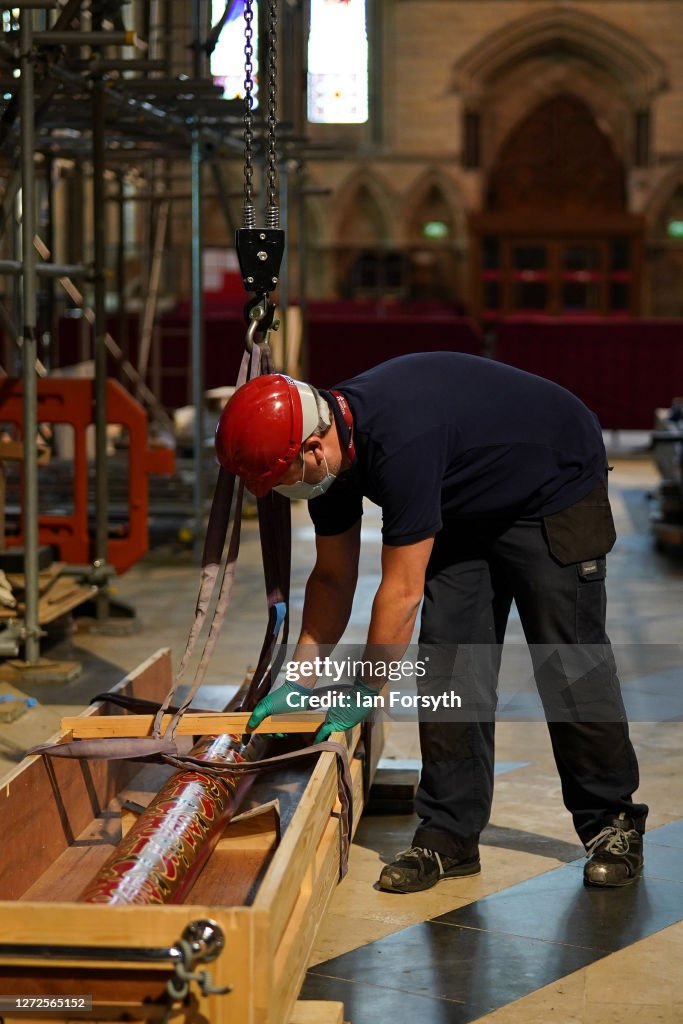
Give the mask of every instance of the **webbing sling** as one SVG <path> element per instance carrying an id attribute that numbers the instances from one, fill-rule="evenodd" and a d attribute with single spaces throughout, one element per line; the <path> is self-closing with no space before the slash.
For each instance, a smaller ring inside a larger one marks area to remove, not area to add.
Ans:
<path id="1" fill-rule="evenodd" d="M 195 676 L 186 696 L 175 713 L 166 733 L 174 737 L 177 724 L 202 682 L 230 601 L 240 540 L 241 526 L 241 514 L 244 486 L 242 480 L 238 481 L 232 528 L 226 559 L 221 574 L 220 569 L 235 491 L 236 477 L 221 466 L 219 472 L 209 517 L 202 556 L 200 583 L 194 617 L 180 664 L 172 685 L 161 705 L 155 718 L 153 733 L 155 737 L 160 737 L 162 720 L 183 677 L 207 616 L 209 605 L 217 585 L 220 572 L 220 585 L 218 599 L 209 631 Z M 254 345 L 250 354 L 247 350 L 243 355 L 235 388 L 241 387 L 249 378 L 260 374 L 269 363 L 269 357 L 260 346 Z"/>
<path id="2" fill-rule="evenodd" d="M 244 486 L 233 474 L 220 467 L 209 517 L 203 551 L 198 595 L 185 649 L 172 684 L 162 703 L 144 702 L 146 710 L 156 710 L 152 738 L 103 738 L 35 746 L 28 753 L 83 759 L 129 760 L 167 763 L 178 768 L 222 775 L 235 771 L 255 773 L 276 768 L 284 762 L 299 761 L 326 751 L 335 752 L 340 808 L 340 879 L 345 876 L 348 865 L 353 814 L 351 778 L 346 747 L 330 741 L 256 761 L 225 764 L 192 758 L 193 737 L 176 737 L 177 726 L 203 681 L 230 603 L 240 542 L 242 505 Z M 250 686 L 239 706 L 239 710 L 250 711 L 269 691 L 285 654 L 288 635 L 291 555 L 291 506 L 288 499 L 273 491 L 257 502 L 268 611 L 268 622 L 257 665 Z M 187 694 L 180 704 L 172 703 L 206 620 L 209 606 L 218 585 L 218 597 L 200 661 Z M 255 345 L 243 355 L 236 388 L 258 374 L 272 372 L 268 345 Z M 112 702 L 129 709 L 141 707 L 139 699 L 116 694 L 111 696 Z M 220 570 L 232 510 L 232 525 L 226 559 Z M 163 717 L 169 711 L 173 716 L 165 733 L 161 735 Z M 102 694 L 99 699 L 110 700 L 110 695 Z"/>
<path id="3" fill-rule="evenodd" d="M 350 848 L 353 816 L 353 794 L 347 749 L 340 744 L 329 740 L 296 750 L 258 760 L 226 764 L 192 757 L 189 751 L 193 741 L 192 737 L 181 736 L 173 740 L 165 738 L 102 738 L 36 746 L 29 753 L 60 757 L 93 760 L 130 760 L 138 762 L 167 764 L 182 770 L 188 770 L 216 776 L 230 775 L 235 772 L 256 774 L 281 767 L 286 763 L 300 762 L 327 751 L 335 753 L 336 761 L 338 798 L 340 805 L 340 855 L 339 878 L 343 879 L 347 873 Z"/>

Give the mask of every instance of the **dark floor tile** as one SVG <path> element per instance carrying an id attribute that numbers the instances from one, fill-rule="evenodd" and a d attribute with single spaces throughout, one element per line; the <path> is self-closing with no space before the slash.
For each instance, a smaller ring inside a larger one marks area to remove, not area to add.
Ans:
<path id="1" fill-rule="evenodd" d="M 621 889 L 586 888 L 582 881 L 582 860 L 541 875 L 436 918 L 440 923 L 511 934 L 594 949 L 598 951 L 615 951 L 683 919 L 683 886 L 676 882 L 645 876 L 632 885 Z"/>
<path id="2" fill-rule="evenodd" d="M 314 967 L 308 975 L 343 978 L 360 985 L 372 985 L 374 990 L 392 990 L 396 1004 L 402 1000 L 405 993 L 466 1003 L 470 1015 L 454 1019 L 471 1020 L 572 972 L 593 961 L 596 955 L 594 950 L 546 942 L 495 932 L 485 932 L 470 928 L 453 927 L 426 921 Z M 347 1014 L 355 1024 L 360 1022 L 347 1010 Z"/>
<path id="3" fill-rule="evenodd" d="M 344 1018 L 356 1024 L 466 1024 L 474 1019 L 471 1010 L 462 1004 L 364 984 L 358 984 L 342 979 L 308 973 L 299 998 L 303 1000 L 327 1000 L 343 1002 L 345 1007 Z"/>

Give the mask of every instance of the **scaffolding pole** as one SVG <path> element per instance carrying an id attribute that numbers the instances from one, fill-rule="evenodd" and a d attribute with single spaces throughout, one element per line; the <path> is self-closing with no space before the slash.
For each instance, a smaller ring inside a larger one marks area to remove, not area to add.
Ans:
<path id="1" fill-rule="evenodd" d="M 35 256 L 33 241 L 36 226 L 35 179 L 34 71 L 32 52 L 33 15 L 30 9 L 24 9 L 20 17 L 20 109 L 21 131 L 21 192 L 22 214 L 21 236 L 22 252 L 22 325 L 24 477 L 23 486 L 25 603 L 24 622 L 24 656 L 27 663 L 34 664 L 39 660 L 38 575 L 38 468 L 36 440 L 38 428 L 37 418 L 36 335 L 37 318 Z"/>
<path id="2" fill-rule="evenodd" d="M 192 357 L 192 402 L 194 406 L 194 455 L 195 475 L 193 492 L 194 546 L 195 553 L 198 557 L 201 553 L 203 526 L 203 437 L 204 429 L 203 404 L 204 382 L 204 314 L 202 258 L 202 198 L 201 133 L 198 115 L 193 122 L 191 141 L 191 216 L 192 302 L 191 325 Z M 194 75 L 197 79 L 201 73 L 201 60 L 200 41 L 201 35 L 200 0 L 192 0 L 192 18 L 194 50 Z"/>
<path id="3" fill-rule="evenodd" d="M 106 294 L 105 262 L 106 256 L 105 223 L 105 106 L 103 85 L 99 77 L 93 80 L 92 103 L 92 175 L 94 292 L 93 311 L 94 396 L 95 450 L 95 540 L 94 565 L 96 570 L 107 570 L 108 528 L 107 429 L 107 393 Z M 95 604 L 97 621 L 105 620 L 109 614 L 109 595 L 105 576 L 98 588 Z"/>
<path id="4" fill-rule="evenodd" d="M 169 199 L 161 199 L 154 230 L 153 247 L 150 274 L 143 311 L 142 327 L 140 332 L 138 362 L 137 370 L 142 382 L 146 379 L 152 340 L 153 331 L 157 313 L 158 297 L 170 207 Z"/>
<path id="5" fill-rule="evenodd" d="M 117 172 L 119 206 L 118 211 L 118 230 L 116 268 L 116 284 L 118 296 L 118 332 L 120 345 L 124 358 L 128 359 L 129 349 L 128 341 L 129 333 L 128 317 L 126 299 L 126 199 L 125 178 L 123 172 Z"/>
<path id="6" fill-rule="evenodd" d="M 171 32 L 174 6 L 166 0 L 154 0 L 155 20 L 164 27 L 147 52 L 130 59 L 109 55 L 108 47 L 125 45 L 148 49 L 133 31 L 124 31 L 120 15 L 113 26 L 104 20 L 101 3 L 89 14 L 84 0 L 20 0 L 11 6 L 20 10 L 18 35 L 8 31 L 0 44 L 0 59 L 20 68 L 21 80 L 8 79 L 8 91 L 18 90 L 0 125 L 5 152 L 21 150 L 19 173 L 10 176 L 0 212 L 0 224 L 11 215 L 13 192 L 21 182 L 24 216 L 13 259 L 1 262 L 0 269 L 24 288 L 13 315 L 23 335 L 23 365 L 28 403 L 35 389 L 36 335 L 41 318 L 37 306 L 39 281 L 51 295 L 54 276 L 80 306 L 84 298 L 69 279 L 89 273 L 86 261 L 48 264 L 49 251 L 36 235 L 36 145 L 45 151 L 49 174 L 51 160 L 73 159 L 77 175 L 92 160 L 92 244 L 94 293 L 92 318 L 87 310 L 82 322 L 93 325 L 96 523 L 93 559 L 102 584 L 107 579 L 108 513 L 106 410 L 106 348 L 121 362 L 123 372 L 160 421 L 170 426 L 168 415 L 126 357 L 129 327 L 125 306 L 125 212 L 128 203 L 150 199 L 147 193 L 127 195 L 119 173 L 120 214 L 116 271 L 125 354 L 106 332 L 105 162 L 158 159 L 186 159 L 190 148 L 191 252 L 192 261 L 191 364 L 192 378 L 191 397 L 194 407 L 195 480 L 193 498 L 194 533 L 197 545 L 203 531 L 205 472 L 202 456 L 204 437 L 204 306 L 202 260 L 204 202 L 215 191 L 227 224 L 233 220 L 219 159 L 242 148 L 237 133 L 243 122 L 230 103 L 214 97 L 217 88 L 206 77 L 206 0 L 193 0 L 184 8 L 190 15 L 194 57 L 189 78 L 171 77 Z M 27 575 L 37 570 L 37 469 L 26 474 Z M 28 651 L 35 657 L 39 627 L 30 617 L 37 609 L 37 596 L 34 609 L 27 614 Z M 141 358 L 148 361 L 153 304 L 149 295 Z M 304 188 L 292 168 L 290 187 L 291 206 L 285 215 L 291 220 L 298 189 L 300 206 Z M 129 69 L 152 77 L 106 79 L 107 72 Z M 202 178 L 202 159 L 210 160 L 215 185 L 207 190 Z M 25 416 L 25 437 L 31 442 L 37 414 L 35 405 Z M 109 598 L 105 587 L 99 587 L 97 617 L 106 616 Z M 296 283 L 285 268 L 282 292 L 285 304 Z M 162 203 L 187 195 L 180 184 L 174 192 L 167 184 Z M 307 269 L 300 260 L 299 283 L 302 302 Z M 37 25 L 26 11 L 33 8 L 46 12 Z M 161 206 L 159 220 L 172 225 L 167 206 Z M 47 74 L 34 74 L 35 61 L 44 61 Z M 91 57 L 83 57 L 82 46 L 98 47 Z M 55 126 L 71 128 L 67 137 L 53 131 Z M 147 6 L 136 7 L 136 28 L 140 31 L 140 14 Z M 27 442 L 27 466 L 35 454 Z M 20 247 L 22 251 L 21 276 L 17 276 Z M 152 267 L 157 280 L 162 267 Z M 17 112 L 22 124 L 14 126 Z"/>

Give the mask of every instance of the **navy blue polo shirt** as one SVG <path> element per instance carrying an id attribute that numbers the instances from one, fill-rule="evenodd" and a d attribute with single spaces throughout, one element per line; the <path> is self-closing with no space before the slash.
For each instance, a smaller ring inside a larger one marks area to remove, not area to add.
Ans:
<path id="1" fill-rule="evenodd" d="M 388 361 L 336 386 L 346 396 L 354 418 L 356 458 L 351 470 L 341 475 L 325 494 L 307 503 L 317 535 L 336 535 L 350 528 L 361 517 L 363 496 L 382 507 L 384 544 L 405 545 L 430 537 L 451 521 L 499 518 L 512 519 L 549 515 L 580 501 L 605 479 L 607 464 L 601 430 L 594 414 L 577 398 L 557 384 L 499 362 L 458 352 L 415 353 Z M 348 433 L 335 400 L 330 401 L 342 441 Z"/>

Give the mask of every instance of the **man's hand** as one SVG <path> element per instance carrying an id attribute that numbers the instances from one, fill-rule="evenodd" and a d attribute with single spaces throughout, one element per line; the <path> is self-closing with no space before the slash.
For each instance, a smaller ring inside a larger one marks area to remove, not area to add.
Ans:
<path id="1" fill-rule="evenodd" d="M 371 716 L 374 709 L 374 699 L 379 693 L 378 689 L 368 687 L 357 679 L 352 688 L 343 694 L 345 701 L 344 706 L 335 706 L 328 711 L 324 722 L 314 739 L 314 743 L 324 742 L 333 732 L 348 730 Z"/>
<path id="2" fill-rule="evenodd" d="M 254 729 L 268 716 L 276 714 L 285 714 L 307 709 L 308 702 L 307 698 L 312 692 L 310 688 L 304 687 L 294 682 L 287 681 L 276 689 L 265 696 L 256 706 L 252 712 L 247 724 L 247 729 Z M 297 694 L 297 700 L 289 704 L 287 698 L 293 694 Z"/>

